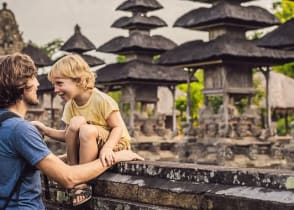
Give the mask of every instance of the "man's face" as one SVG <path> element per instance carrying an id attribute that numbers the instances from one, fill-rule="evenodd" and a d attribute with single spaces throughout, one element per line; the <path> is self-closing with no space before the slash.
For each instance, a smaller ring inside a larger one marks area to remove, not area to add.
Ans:
<path id="1" fill-rule="evenodd" d="M 64 78 L 55 78 L 53 82 L 54 86 L 54 92 L 58 95 L 64 100 L 67 101 L 76 97 L 80 91 L 76 84 L 72 79 Z"/>
<path id="2" fill-rule="evenodd" d="M 37 95 L 37 91 L 39 84 L 39 83 L 36 77 L 34 76 L 33 78 L 29 79 L 24 89 L 23 98 L 24 102 L 29 105 L 38 105 L 39 103 L 39 101 Z"/>

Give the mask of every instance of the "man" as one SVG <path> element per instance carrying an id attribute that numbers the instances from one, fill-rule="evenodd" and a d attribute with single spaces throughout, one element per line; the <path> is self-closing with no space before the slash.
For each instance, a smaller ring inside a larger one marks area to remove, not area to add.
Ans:
<path id="1" fill-rule="evenodd" d="M 99 159 L 93 161 L 86 164 L 71 166 L 66 164 L 53 154 L 52 154 L 43 141 L 39 131 L 29 122 L 23 119 L 30 105 L 38 105 L 37 90 L 39 84 L 36 78 L 37 69 L 29 56 L 17 52 L 16 54 L 4 56 L 0 58 L 0 115 L 8 111 L 15 113 L 18 117 L 9 118 L 1 122 L 0 135 L 0 210 L 8 203 L 6 209 L 10 210 L 15 209 L 30 210 L 34 209 L 39 210 L 45 209 L 41 197 L 41 191 L 40 170 L 51 178 L 59 183 L 66 188 L 70 188 L 94 178 L 104 172 L 108 167 L 103 165 Z M 133 160 L 135 159 L 142 160 L 144 159 L 133 152 L 126 150 L 115 153 L 115 162 Z M 15 187 L 18 180 L 21 180 L 19 186 Z M 12 197 L 8 197 L 12 191 Z"/>

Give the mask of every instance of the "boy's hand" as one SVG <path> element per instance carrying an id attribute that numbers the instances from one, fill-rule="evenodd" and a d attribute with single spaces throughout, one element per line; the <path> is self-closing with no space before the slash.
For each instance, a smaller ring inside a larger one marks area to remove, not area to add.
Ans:
<path id="1" fill-rule="evenodd" d="M 102 164 L 105 168 L 105 166 L 110 166 L 114 164 L 115 162 L 115 155 L 112 149 L 113 148 L 107 147 L 103 147 L 100 153 L 99 158 L 102 163 Z"/>
<path id="2" fill-rule="evenodd" d="M 46 127 L 42 122 L 38 121 L 31 121 L 31 122 L 39 131 L 44 137 L 45 134 Z"/>

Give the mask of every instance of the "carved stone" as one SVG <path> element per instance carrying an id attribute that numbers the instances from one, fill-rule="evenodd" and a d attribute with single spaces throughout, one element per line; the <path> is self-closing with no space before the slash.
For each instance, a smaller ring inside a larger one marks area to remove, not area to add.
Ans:
<path id="1" fill-rule="evenodd" d="M 7 9 L 7 4 L 3 2 L 3 7 L 0 11 L 0 55 L 11 54 L 16 52 L 20 52 L 24 47 L 25 45 L 22 38 L 22 34 L 19 31 L 18 26 L 13 13 L 11 10 Z"/>

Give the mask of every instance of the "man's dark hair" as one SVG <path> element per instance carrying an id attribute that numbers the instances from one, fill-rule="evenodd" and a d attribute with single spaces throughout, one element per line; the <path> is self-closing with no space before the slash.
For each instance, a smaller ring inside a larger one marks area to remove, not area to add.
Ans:
<path id="1" fill-rule="evenodd" d="M 17 53 L 10 55 L 0 56 L 0 108 L 6 108 L 10 106 L 15 104 L 22 96 L 25 87 L 29 79 L 37 75 L 37 69 L 32 59 L 27 55 L 19 53 Z"/>

